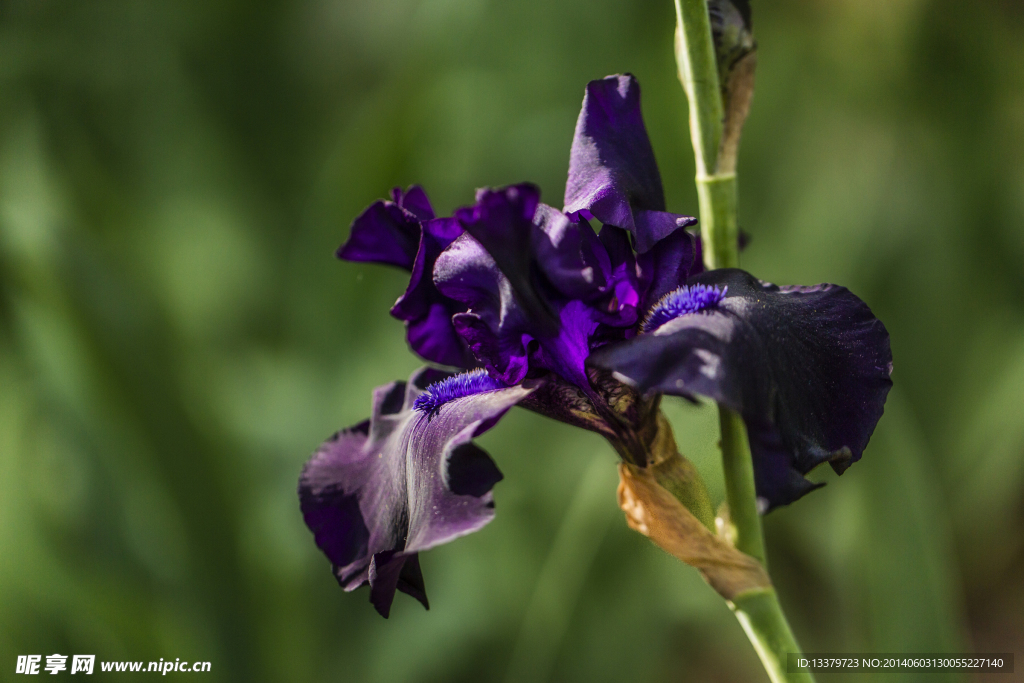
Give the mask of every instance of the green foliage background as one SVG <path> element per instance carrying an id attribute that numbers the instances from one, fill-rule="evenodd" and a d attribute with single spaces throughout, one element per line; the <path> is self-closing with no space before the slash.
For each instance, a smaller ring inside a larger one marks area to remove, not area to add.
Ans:
<path id="1" fill-rule="evenodd" d="M 0 670 L 6 680 L 19 653 L 95 653 L 100 660 L 209 659 L 208 681 L 767 681 L 733 616 L 697 575 L 627 529 L 614 503 L 614 454 L 600 439 L 518 410 L 482 440 L 507 476 L 496 488 L 498 516 L 486 530 L 422 556 L 432 610 L 399 595 L 389 622 L 375 615 L 364 592 L 342 593 L 300 519 L 294 487 L 303 461 L 324 437 L 367 416 L 370 390 L 417 367 L 388 308 L 405 285 L 401 272 L 334 260 L 352 217 L 395 184 L 423 183 L 441 212 L 472 201 L 474 187 L 532 180 L 559 206 L 575 118 L 587 80 L 629 70 L 643 83 L 645 115 L 673 211 L 696 212 L 692 155 L 672 53 L 673 11 L 669 0 L 301 0 L 184 2 L 9 0 L 0 2 Z M 782 0 L 754 2 L 760 61 L 757 92 L 740 159 L 741 224 L 753 237 L 743 266 L 773 283 L 842 282 L 867 301 L 892 332 L 896 384 L 864 460 L 823 490 L 765 519 L 772 570 L 800 641 L 808 651 L 1024 651 L 1024 82 L 1024 8 L 1014 0 Z M 673 404 L 677 433 L 721 499 L 709 410 Z M 873 682 L 919 678 L 875 675 Z"/>

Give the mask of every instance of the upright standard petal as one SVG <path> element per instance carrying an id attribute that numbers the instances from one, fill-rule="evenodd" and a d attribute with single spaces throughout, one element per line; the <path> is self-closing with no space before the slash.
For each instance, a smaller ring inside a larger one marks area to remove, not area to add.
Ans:
<path id="1" fill-rule="evenodd" d="M 781 287 L 761 282 L 742 270 L 720 269 L 692 277 L 686 289 L 668 294 L 648 315 L 650 332 L 628 341 L 600 349 L 592 354 L 591 363 L 609 370 L 644 393 L 659 392 L 687 397 L 708 396 L 742 414 L 749 432 L 758 495 L 766 499 L 770 508 L 789 503 L 817 487 L 802 476 L 825 460 L 840 474 L 861 456 L 880 417 L 891 382 L 892 358 L 887 330 L 864 303 L 842 286 Z"/>
<path id="2" fill-rule="evenodd" d="M 471 441 L 491 427 L 513 406 L 533 391 L 523 387 L 500 388 L 494 383 L 466 381 L 440 389 L 431 387 L 451 376 L 426 368 L 414 374 L 408 383 L 398 381 L 375 390 L 372 419 L 332 436 L 307 462 L 298 484 L 302 514 L 317 543 L 332 564 L 339 583 L 348 591 L 369 583 L 371 603 L 387 618 L 396 589 L 408 593 L 428 606 L 417 553 L 480 529 L 494 517 L 492 486 L 503 477 L 491 458 Z M 426 395 L 431 399 L 425 402 L 417 400 Z"/>
<path id="3" fill-rule="evenodd" d="M 565 213 L 576 216 L 585 210 L 602 222 L 622 228 L 634 234 L 639 253 L 646 252 L 658 241 L 671 234 L 679 227 L 694 224 L 695 218 L 666 212 L 663 188 L 654 155 L 641 114 L 639 85 L 633 75 L 625 74 L 592 81 L 587 86 L 570 153 L 570 163 L 565 195 Z"/>
<path id="4" fill-rule="evenodd" d="M 534 253 L 536 227 L 533 222 L 540 202 L 540 191 L 535 185 L 525 183 L 496 190 L 484 189 L 478 192 L 477 201 L 473 206 L 457 210 L 455 215 L 461 225 L 486 251 L 514 290 L 520 304 L 539 329 L 551 332 L 557 328 L 557 315 L 546 299 L 538 289 Z"/>

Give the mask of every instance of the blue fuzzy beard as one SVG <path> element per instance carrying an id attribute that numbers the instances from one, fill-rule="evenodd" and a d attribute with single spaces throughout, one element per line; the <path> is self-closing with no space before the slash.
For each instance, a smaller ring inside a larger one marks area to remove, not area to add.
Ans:
<path id="1" fill-rule="evenodd" d="M 453 400 L 472 395 L 504 388 L 502 383 L 494 379 L 483 369 L 477 369 L 449 377 L 428 386 L 423 394 L 416 398 L 414 405 L 414 409 L 432 416 L 438 412 L 443 405 Z"/>
<path id="2" fill-rule="evenodd" d="M 643 332 L 650 332 L 683 315 L 697 313 L 710 308 L 714 308 L 725 298 L 728 288 L 727 286 L 721 289 L 713 285 L 696 284 L 691 286 L 683 286 L 663 296 L 650 311 L 644 321 L 642 327 Z"/>

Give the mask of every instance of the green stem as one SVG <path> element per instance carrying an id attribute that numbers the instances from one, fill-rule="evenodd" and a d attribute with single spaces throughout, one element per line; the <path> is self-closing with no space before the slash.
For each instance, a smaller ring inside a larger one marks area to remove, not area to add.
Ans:
<path id="1" fill-rule="evenodd" d="M 753 466 L 746 429 L 742 417 L 720 403 L 719 411 L 723 468 L 730 520 L 736 530 L 736 544 L 737 549 L 755 558 L 767 567 L 765 548 L 759 512 L 757 508 Z"/>
<path id="2" fill-rule="evenodd" d="M 688 96 L 690 129 L 694 150 L 704 259 L 707 269 L 738 267 L 737 185 L 733 162 L 720 172 L 719 157 L 723 133 L 725 112 L 710 27 L 707 0 L 675 0 L 678 24 L 676 52 L 680 79 Z M 739 415 L 720 404 L 721 443 L 727 503 L 736 535 L 736 547 L 767 566 L 763 535 L 757 503 L 752 462 L 745 425 Z M 800 652 L 774 591 L 770 589 L 744 593 L 730 604 L 773 682 L 814 681 L 809 673 L 787 674 L 786 667 L 787 654 Z"/>
<path id="3" fill-rule="evenodd" d="M 774 590 L 768 589 L 751 591 L 738 595 L 730 605 L 755 649 L 772 683 L 814 683 L 813 675 L 805 671 L 791 673 L 787 671 L 787 654 L 792 653 L 800 653 L 800 649 L 789 627 Z"/>
<path id="4" fill-rule="evenodd" d="M 739 266 L 737 210 L 737 183 L 735 173 L 698 177 L 696 181 L 701 222 L 701 233 L 705 266 L 709 270 L 719 268 L 734 268 Z"/>
<path id="5" fill-rule="evenodd" d="M 718 75 L 715 51 L 711 36 L 710 22 L 706 0 L 675 0 L 677 19 L 677 40 L 676 51 L 680 77 L 689 101 L 690 129 L 696 160 L 698 178 L 709 176 L 715 172 L 723 128 L 724 112 Z"/>

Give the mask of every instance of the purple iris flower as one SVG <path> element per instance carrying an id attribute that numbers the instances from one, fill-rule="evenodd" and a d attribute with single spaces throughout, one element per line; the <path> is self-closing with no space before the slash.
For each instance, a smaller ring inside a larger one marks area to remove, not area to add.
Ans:
<path id="1" fill-rule="evenodd" d="M 686 230 L 695 219 L 666 212 L 661 181 L 640 112 L 639 85 L 627 74 L 589 83 L 573 143 L 563 212 L 540 202 L 540 190 L 529 183 L 478 191 L 474 205 L 437 219 L 424 192 L 416 186 L 370 206 L 354 223 L 339 258 L 396 265 L 411 272 L 410 284 L 391 312 L 406 323 L 410 347 L 426 360 L 466 373 L 424 369 L 409 380 L 376 389 L 371 419 L 334 436 L 308 461 L 298 485 L 303 516 L 346 591 L 369 583 L 372 604 L 386 617 L 397 589 L 428 603 L 416 553 L 479 529 L 493 517 L 492 487 L 502 476 L 488 455 L 472 443 L 515 404 L 603 435 L 626 461 L 644 467 L 661 395 L 707 396 L 734 408 L 745 418 L 750 434 L 758 492 L 772 507 L 790 502 L 815 487 L 802 476 L 825 460 L 840 472 L 859 458 L 882 411 L 891 367 L 887 332 L 861 301 L 841 287 L 777 288 L 738 270 L 702 271 L 698 238 Z"/>

